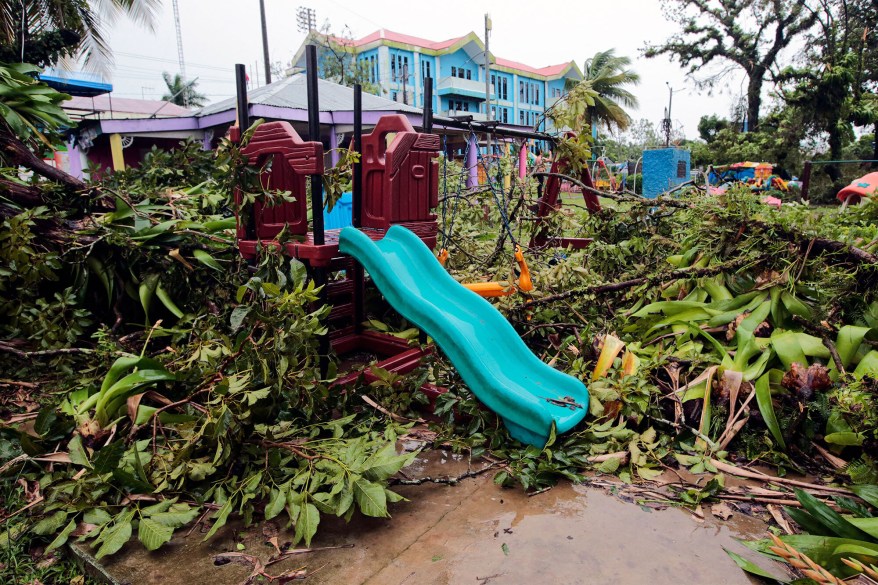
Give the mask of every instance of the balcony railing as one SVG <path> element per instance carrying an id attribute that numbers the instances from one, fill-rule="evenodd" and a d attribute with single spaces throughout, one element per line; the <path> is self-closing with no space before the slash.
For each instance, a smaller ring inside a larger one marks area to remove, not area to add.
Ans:
<path id="1" fill-rule="evenodd" d="M 473 121 L 486 121 L 487 119 L 484 113 L 469 111 L 451 109 L 443 112 L 443 114 L 450 117 L 457 116 L 472 116 Z"/>
<path id="2" fill-rule="evenodd" d="M 457 95 L 464 96 L 481 100 L 485 100 L 485 87 L 484 82 L 453 77 L 448 77 L 443 79 L 439 82 L 437 91 L 438 95 Z"/>

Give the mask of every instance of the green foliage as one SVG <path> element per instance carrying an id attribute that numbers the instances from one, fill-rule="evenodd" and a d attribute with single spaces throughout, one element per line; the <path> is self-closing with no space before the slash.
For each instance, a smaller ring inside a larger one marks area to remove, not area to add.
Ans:
<path id="1" fill-rule="evenodd" d="M 386 425 L 347 404 L 347 394 L 330 390 L 334 369 L 321 377 L 318 352 L 329 308 L 319 304 L 318 290 L 300 262 L 284 257 L 272 248 L 263 249 L 258 263 L 248 267 L 235 250 L 229 185 L 242 176 L 253 186 L 253 171 L 243 168 L 237 148 L 225 142 L 215 153 L 205 152 L 189 141 L 173 152 L 152 151 L 140 167 L 110 176 L 101 187 L 114 207 L 93 212 L 79 228 L 77 244 L 62 253 L 50 242 L 40 241 L 37 229 L 59 213 L 47 207 L 26 211 L 5 220 L 0 231 L 4 243 L 0 300 L 10 319 L 3 319 L 3 338 L 27 338 L 34 346 L 84 349 L 55 358 L 69 374 L 58 380 L 59 394 L 47 398 L 32 436 L 14 429 L 2 429 L 2 463 L 26 452 L 8 471 L 39 485 L 46 499 L 4 534 L 7 542 L 42 537 L 56 549 L 72 537 L 76 526 L 93 525 L 80 539 L 91 544 L 97 557 L 113 555 L 133 536 L 151 551 L 165 545 L 177 530 L 205 514 L 212 537 L 234 513 L 248 522 L 279 517 L 295 528 L 296 540 L 310 544 L 324 514 L 350 518 L 357 511 L 376 517 L 388 516 L 388 504 L 403 499 L 386 487 L 390 477 L 413 460 L 414 453 L 396 454 L 397 425 Z M 67 455 L 50 470 L 30 457 L 60 450 Z M 24 285 L 34 292 L 33 298 L 21 299 L 18 290 Z M 4 361 L 10 372 L 21 369 Z"/>
<path id="2" fill-rule="evenodd" d="M 24 63 L 0 63 L 0 113 L 2 129 L 5 133 L 10 133 L 23 141 L 39 140 L 48 145 L 50 144 L 44 133 L 53 131 L 64 125 L 73 124 L 61 108 L 60 103 L 69 98 L 67 94 L 60 93 L 33 78 L 40 68 Z"/>
<path id="3" fill-rule="evenodd" d="M 162 96 L 162 100 L 181 106 L 186 107 L 195 108 L 204 106 L 208 100 L 206 96 L 198 92 L 196 88 L 198 79 L 184 80 L 180 74 L 176 74 L 172 77 L 168 72 L 163 72 L 162 76 L 167 88 L 167 93 Z"/>

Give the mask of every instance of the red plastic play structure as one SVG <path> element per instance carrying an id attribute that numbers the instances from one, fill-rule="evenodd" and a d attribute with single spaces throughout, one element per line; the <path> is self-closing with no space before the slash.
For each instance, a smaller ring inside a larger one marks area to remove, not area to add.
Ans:
<path id="1" fill-rule="evenodd" d="M 551 236 L 546 229 L 545 220 L 548 216 L 561 208 L 561 187 L 565 177 L 569 172 L 569 162 L 563 158 L 553 162 L 551 169 L 547 176 L 544 192 L 539 198 L 536 205 L 537 221 L 538 228 L 530 243 L 530 247 L 569 247 L 575 249 L 582 249 L 586 247 L 592 242 L 592 238 L 568 238 Z M 596 188 L 587 166 L 583 167 L 578 177 L 572 177 L 578 180 L 586 208 L 591 213 L 597 213 L 602 209 L 596 192 L 587 190 Z M 542 173 L 535 173 L 536 177 Z M 573 133 L 568 133 L 569 138 Z"/>
<path id="2" fill-rule="evenodd" d="M 238 212 L 237 235 L 240 252 L 246 259 L 255 259 L 261 248 L 274 247 L 306 264 L 310 273 L 320 269 L 337 276 L 326 284 L 326 300 L 333 306 L 328 320 L 331 347 L 338 354 L 361 350 L 374 352 L 383 357 L 376 366 L 395 373 L 406 373 L 417 367 L 421 359 L 432 352 L 432 347 L 410 348 L 406 339 L 362 329 L 364 275 L 362 267 L 347 256 L 339 255 L 337 230 L 324 230 L 322 245 L 308 225 L 307 176 L 324 174 L 324 154 L 321 142 L 303 140 L 288 122 L 270 122 L 260 125 L 242 152 L 250 166 L 264 169 L 261 176 L 262 186 L 269 191 L 288 191 L 293 199 L 272 205 L 261 199 L 251 206 L 249 217 L 241 213 L 243 197 L 239 189 L 235 196 Z M 430 247 L 435 247 L 438 227 L 433 209 L 438 205 L 438 135 L 417 133 L 404 115 L 389 115 L 381 118 L 372 133 L 362 137 L 362 204 L 360 217 L 354 217 L 354 223 L 373 240 L 380 240 L 392 225 L 402 225 L 414 232 Z M 361 372 L 354 372 L 338 381 L 346 384 L 357 378 Z M 429 395 L 442 390 L 427 384 L 424 389 Z M 233 141 L 239 141 L 240 131 L 234 126 L 231 135 Z M 378 378 L 367 369 L 363 374 L 368 382 Z M 288 236 L 281 244 L 277 239 L 284 227 Z M 388 135 L 395 134 L 388 145 Z M 323 213 L 318 209 L 311 214 Z"/>

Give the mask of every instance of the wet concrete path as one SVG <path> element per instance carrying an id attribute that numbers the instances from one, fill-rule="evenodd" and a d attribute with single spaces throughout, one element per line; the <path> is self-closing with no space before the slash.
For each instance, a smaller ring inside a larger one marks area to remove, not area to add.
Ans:
<path id="1" fill-rule="evenodd" d="M 273 576 L 298 567 L 310 573 L 306 581 L 313 584 L 378 585 L 405 584 L 602 584 L 746 584 L 751 583 L 722 550 L 723 546 L 753 559 L 757 558 L 734 539 L 764 537 L 765 523 L 737 512 L 726 522 L 709 515 L 698 523 L 688 511 L 675 508 L 654 511 L 619 499 L 598 488 L 566 483 L 531 498 L 519 489 L 502 489 L 492 483 L 493 472 L 451 486 L 431 483 L 394 488 L 412 501 L 392 505 L 393 519 L 355 518 L 349 525 L 338 519 L 324 519 L 312 547 L 354 545 L 349 548 L 320 551 L 290 558 L 265 569 Z M 239 585 L 246 580 L 252 568 L 241 564 L 214 565 L 214 555 L 244 547 L 243 552 L 266 560 L 276 551 L 266 542 L 275 535 L 281 544 L 291 539 L 272 522 L 244 529 L 240 524 L 224 527 L 212 541 L 202 544 L 199 530 L 178 538 L 157 553 L 147 553 L 138 543 L 130 543 L 122 554 L 104 562 L 105 581 L 135 585 Z M 467 463 L 436 450 L 407 470 L 408 476 L 455 476 L 467 470 Z"/>

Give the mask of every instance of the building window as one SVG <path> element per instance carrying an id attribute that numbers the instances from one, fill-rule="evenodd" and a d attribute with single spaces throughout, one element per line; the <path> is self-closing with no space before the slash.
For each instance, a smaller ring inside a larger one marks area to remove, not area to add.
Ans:
<path id="1" fill-rule="evenodd" d="M 520 125 L 524 126 L 524 113 L 525 112 L 521 111 L 519 113 L 519 121 Z"/>
<path id="2" fill-rule="evenodd" d="M 391 94 L 393 102 L 394 101 L 398 101 L 398 93 L 395 91 L 394 90 Z"/>
<path id="3" fill-rule="evenodd" d="M 535 101 L 534 103 L 538 105 L 540 101 L 539 94 L 540 96 L 539 87 L 537 84 L 535 87 Z"/>
<path id="4" fill-rule="evenodd" d="M 472 73 L 470 69 L 467 69 L 466 72 L 466 78 L 467 80 L 471 80 L 471 73 Z"/>
<path id="5" fill-rule="evenodd" d="M 457 77 L 457 68 L 454 66 L 452 66 L 451 69 L 451 77 Z"/>
<path id="6" fill-rule="evenodd" d="M 503 108 L 502 111 L 503 122 L 506 123 L 508 123 L 508 108 Z"/>
<path id="7" fill-rule="evenodd" d="M 677 163 L 677 178 L 686 178 L 686 162 L 683 160 L 679 160 Z"/>
<path id="8" fill-rule="evenodd" d="M 502 97 L 500 98 L 506 100 L 508 99 L 508 95 L 507 78 L 503 77 L 501 80 L 501 91 Z"/>

